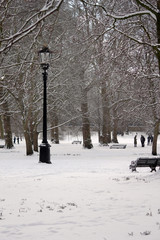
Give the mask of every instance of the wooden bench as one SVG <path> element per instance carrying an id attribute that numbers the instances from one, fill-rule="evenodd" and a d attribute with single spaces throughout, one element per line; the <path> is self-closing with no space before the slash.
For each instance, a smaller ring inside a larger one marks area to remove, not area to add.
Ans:
<path id="1" fill-rule="evenodd" d="M 114 144 L 110 146 L 110 149 L 125 149 L 127 145 L 123 144 Z"/>
<path id="2" fill-rule="evenodd" d="M 132 172 L 137 170 L 135 169 L 138 167 L 149 167 L 151 168 L 151 172 L 154 171 L 156 171 L 156 167 L 160 166 L 160 158 L 154 157 L 152 158 L 139 158 L 135 161 L 132 161 L 129 167 L 132 171 Z"/>
<path id="3" fill-rule="evenodd" d="M 4 148 L 6 146 L 4 145 L 0 145 L 0 148 Z"/>
<path id="4" fill-rule="evenodd" d="M 76 140 L 71 143 L 73 144 L 81 144 L 82 142 L 83 141 Z"/>

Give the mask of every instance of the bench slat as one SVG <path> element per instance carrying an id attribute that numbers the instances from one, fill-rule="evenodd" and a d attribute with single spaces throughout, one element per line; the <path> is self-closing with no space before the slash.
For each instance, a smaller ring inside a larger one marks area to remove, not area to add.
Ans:
<path id="1" fill-rule="evenodd" d="M 113 144 L 115 145 L 111 145 L 110 148 L 111 149 L 125 149 L 126 147 L 126 145 L 124 144 Z"/>
<path id="2" fill-rule="evenodd" d="M 73 144 L 81 144 L 82 141 L 81 141 L 76 140 L 71 143 Z"/>
<path id="3" fill-rule="evenodd" d="M 136 171 L 136 167 L 149 167 L 151 168 L 151 172 L 154 171 L 156 171 L 156 167 L 159 166 L 160 166 L 160 158 L 155 158 L 156 157 L 152 158 L 139 158 L 135 161 L 132 161 L 130 165 L 130 169 L 132 169 L 132 171 Z"/>

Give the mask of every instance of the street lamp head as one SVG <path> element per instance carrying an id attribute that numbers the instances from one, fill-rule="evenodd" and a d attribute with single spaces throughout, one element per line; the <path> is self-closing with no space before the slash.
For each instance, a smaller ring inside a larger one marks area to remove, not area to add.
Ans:
<path id="1" fill-rule="evenodd" d="M 41 50 L 38 52 L 39 54 L 41 66 L 43 70 L 47 70 L 49 67 L 49 62 L 51 57 L 51 53 L 52 53 L 47 46 L 43 46 Z"/>

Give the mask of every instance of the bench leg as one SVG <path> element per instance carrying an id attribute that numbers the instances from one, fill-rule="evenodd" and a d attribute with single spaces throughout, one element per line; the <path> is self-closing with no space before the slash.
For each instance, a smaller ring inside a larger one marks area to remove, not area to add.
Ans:
<path id="1" fill-rule="evenodd" d="M 149 167 L 151 168 L 151 172 L 155 171 L 156 173 L 156 168 L 154 167 Z"/>
<path id="2" fill-rule="evenodd" d="M 136 168 L 132 168 L 132 172 L 136 172 Z"/>

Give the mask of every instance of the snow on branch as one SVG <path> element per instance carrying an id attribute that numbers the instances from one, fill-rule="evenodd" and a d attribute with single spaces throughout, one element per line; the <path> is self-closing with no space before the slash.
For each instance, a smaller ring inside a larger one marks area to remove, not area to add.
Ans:
<path id="1" fill-rule="evenodd" d="M 34 30 L 36 29 L 37 25 L 43 21 L 46 18 L 55 12 L 58 11 L 64 0 L 59 0 L 55 6 L 53 6 L 55 1 L 53 0 L 49 1 L 47 1 L 45 5 L 40 11 L 33 15 L 28 19 L 25 22 L 18 31 L 14 34 L 8 37 L 9 38 L 0 39 L 0 42 L 6 42 L 6 45 L 0 48 L 0 53 L 1 53 L 9 48 L 14 44 L 19 41 Z M 32 22 L 28 27 L 28 23 L 31 21 Z M 43 12 L 44 14 L 41 13 Z"/>
<path id="2" fill-rule="evenodd" d="M 146 6 L 146 8 L 147 10 L 142 11 L 138 11 L 131 13 L 123 15 L 113 15 L 108 12 L 107 12 L 106 8 L 102 5 L 98 4 L 94 4 L 84 1 L 86 0 L 80 0 L 85 3 L 93 6 L 102 8 L 103 10 L 106 14 L 108 16 L 118 20 L 122 20 L 134 17 L 134 16 L 143 15 L 149 15 L 155 20 L 157 20 L 156 16 L 157 12 Z M 145 5 L 144 6 L 145 8 Z"/>
<path id="3" fill-rule="evenodd" d="M 147 11 L 138 11 L 133 13 L 122 15 L 121 16 L 117 15 L 107 14 L 109 16 L 113 18 L 118 20 L 122 20 L 130 18 L 137 16 L 144 15 L 149 15 L 155 20 L 157 20 L 155 13 L 154 15 L 151 11 L 145 10 Z"/>
<path id="4" fill-rule="evenodd" d="M 40 11 L 41 12 L 48 11 L 52 6 L 53 8 L 53 5 L 55 1 L 56 0 L 47 0 L 46 3 Z"/>
<path id="5" fill-rule="evenodd" d="M 142 41 L 134 37 L 123 32 L 116 28 L 115 29 L 116 31 L 130 39 L 137 43 L 141 45 L 146 45 L 153 48 L 156 52 L 160 52 L 160 48 L 159 44 L 150 44 L 152 43 Z"/>
<path id="6" fill-rule="evenodd" d="M 138 4 L 142 6 L 144 8 L 154 13 L 155 14 L 156 9 L 154 7 L 149 1 L 145 0 L 145 3 L 140 0 L 135 0 L 137 3 Z"/>

